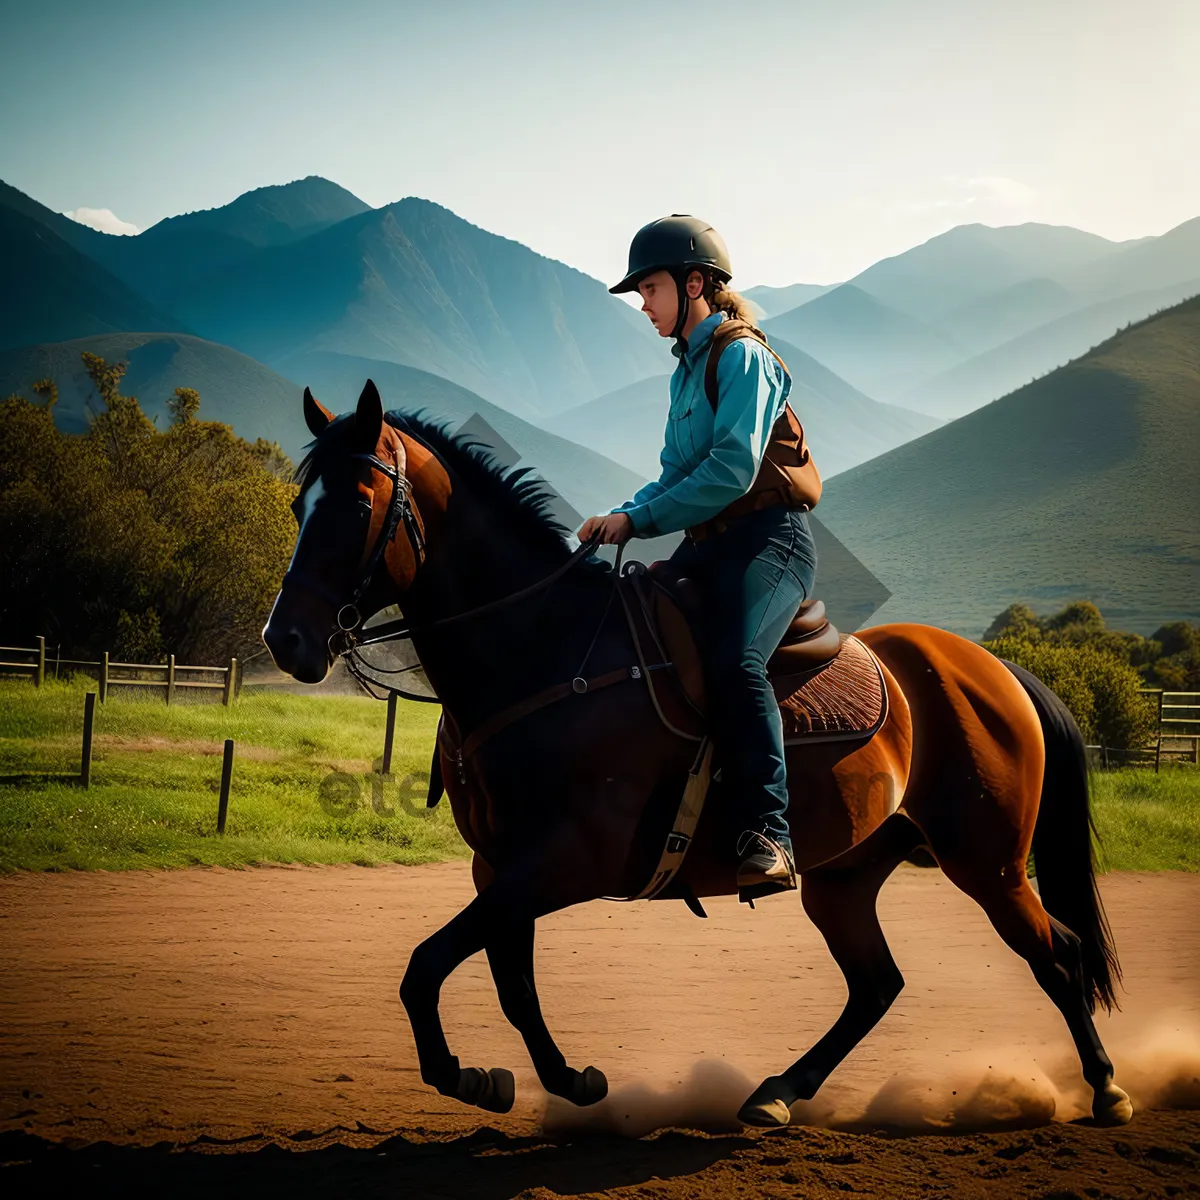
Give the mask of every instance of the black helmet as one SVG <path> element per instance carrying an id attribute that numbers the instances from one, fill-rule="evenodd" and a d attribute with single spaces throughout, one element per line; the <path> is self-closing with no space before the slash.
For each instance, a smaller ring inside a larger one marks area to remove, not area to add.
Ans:
<path id="1" fill-rule="evenodd" d="M 608 290 L 614 294 L 635 290 L 642 278 L 658 270 L 667 269 L 680 281 L 683 268 L 706 268 L 723 283 L 732 277 L 730 260 L 724 240 L 706 221 L 686 214 L 673 214 L 647 224 L 636 233 L 630 245 L 628 271 L 623 279 Z"/>

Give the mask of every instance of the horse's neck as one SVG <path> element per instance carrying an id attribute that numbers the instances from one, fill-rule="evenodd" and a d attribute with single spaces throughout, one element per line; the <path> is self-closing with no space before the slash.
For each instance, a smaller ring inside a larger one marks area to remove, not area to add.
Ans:
<path id="1" fill-rule="evenodd" d="M 580 589 L 580 581 L 570 572 L 550 588 L 478 617 L 468 617 L 443 629 L 415 635 L 413 642 L 424 668 L 444 707 L 461 727 L 470 727 L 517 696 L 553 681 L 539 677 L 556 657 L 562 657 L 566 637 L 579 611 L 565 600 Z M 405 614 L 417 625 L 471 610 L 545 580 L 562 562 L 530 547 L 519 534 L 474 502 L 457 508 L 458 518 L 449 516 L 440 537 L 428 544 L 427 555 L 405 605 Z"/>

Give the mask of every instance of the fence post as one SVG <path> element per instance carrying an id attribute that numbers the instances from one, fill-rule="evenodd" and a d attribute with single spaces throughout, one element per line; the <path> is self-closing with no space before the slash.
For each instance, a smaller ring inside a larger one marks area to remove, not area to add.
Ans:
<path id="1" fill-rule="evenodd" d="M 104 651 L 102 661 L 99 694 L 100 703 L 105 703 L 107 696 L 109 684 L 109 671 L 110 661 L 109 651 Z"/>
<path id="2" fill-rule="evenodd" d="M 1157 718 L 1157 730 L 1155 764 L 1155 771 L 1158 775 L 1160 766 L 1162 743 L 1162 728 L 1163 706 L 1165 689 L 1159 691 L 1158 695 Z"/>
<path id="3" fill-rule="evenodd" d="M 37 648 L 38 658 L 35 679 L 35 686 L 40 688 L 43 684 L 45 679 L 45 639 L 44 635 L 37 635 Z"/>
<path id="4" fill-rule="evenodd" d="M 166 701 L 167 705 L 171 704 L 174 697 L 175 683 L 175 654 L 169 655 L 167 682 Z"/>
<path id="5" fill-rule="evenodd" d="M 85 705 L 80 782 L 82 787 L 86 789 L 90 788 L 90 774 L 96 693 L 88 691 L 85 695 Z"/>
<path id="6" fill-rule="evenodd" d="M 387 704 L 387 713 L 385 739 L 385 744 L 382 762 L 382 775 L 386 777 L 390 773 L 395 727 L 397 695 L 394 691 L 389 693 Z"/>
<path id="7" fill-rule="evenodd" d="M 227 672 L 223 696 L 223 704 L 228 707 L 234 695 L 234 687 L 237 668 L 237 657 L 231 657 L 229 666 Z"/>
<path id="8" fill-rule="evenodd" d="M 221 782 L 217 826 L 217 832 L 223 836 L 225 830 L 232 771 L 234 747 L 234 740 L 226 739 L 224 743 L 224 751 Z"/>

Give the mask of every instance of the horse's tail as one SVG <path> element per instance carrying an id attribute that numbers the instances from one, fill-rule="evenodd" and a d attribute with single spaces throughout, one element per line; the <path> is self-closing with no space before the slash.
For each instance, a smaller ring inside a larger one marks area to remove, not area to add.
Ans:
<path id="1" fill-rule="evenodd" d="M 1091 811 L 1085 746 L 1079 727 L 1063 701 L 1041 680 L 1017 664 L 1000 659 L 1023 686 L 1038 714 L 1044 738 L 1046 759 L 1040 803 L 1033 838 L 1033 849 L 1040 900 L 1046 911 L 1080 938 L 1084 993 L 1089 1011 L 1094 1011 L 1097 1000 L 1109 1011 L 1116 1005 L 1115 988 L 1122 975 L 1095 877 L 1094 824 Z"/>

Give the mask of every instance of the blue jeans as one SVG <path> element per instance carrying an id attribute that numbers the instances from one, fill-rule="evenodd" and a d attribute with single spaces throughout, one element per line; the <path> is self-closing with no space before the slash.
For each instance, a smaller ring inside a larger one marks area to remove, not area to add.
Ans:
<path id="1" fill-rule="evenodd" d="M 818 557 L 806 513 L 774 505 L 733 519 L 724 532 L 695 542 L 684 537 L 670 561 L 700 584 L 705 600 L 705 625 L 701 631 L 710 715 L 723 792 L 732 802 L 725 807 L 739 827 L 764 833 L 791 851 L 790 832 L 785 816 L 788 801 L 781 715 L 765 667 L 801 604 L 811 594 Z"/>

